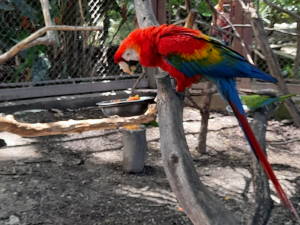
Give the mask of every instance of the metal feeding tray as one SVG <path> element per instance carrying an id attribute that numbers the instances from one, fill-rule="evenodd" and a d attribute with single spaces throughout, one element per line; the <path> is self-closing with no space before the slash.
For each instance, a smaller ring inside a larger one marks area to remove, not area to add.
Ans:
<path id="1" fill-rule="evenodd" d="M 154 97 L 150 96 L 141 96 L 139 100 L 135 100 L 121 99 L 106 101 L 96 103 L 96 105 L 100 107 L 102 111 L 105 116 L 111 116 L 116 115 L 124 117 L 139 115 L 144 113 L 147 109 L 148 104 L 154 100 Z"/>

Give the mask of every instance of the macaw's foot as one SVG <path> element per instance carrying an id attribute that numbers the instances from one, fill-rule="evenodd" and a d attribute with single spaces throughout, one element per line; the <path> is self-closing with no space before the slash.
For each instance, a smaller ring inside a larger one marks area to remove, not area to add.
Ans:
<path id="1" fill-rule="evenodd" d="M 185 92 L 176 92 L 176 94 L 181 101 L 184 101 L 185 96 Z"/>

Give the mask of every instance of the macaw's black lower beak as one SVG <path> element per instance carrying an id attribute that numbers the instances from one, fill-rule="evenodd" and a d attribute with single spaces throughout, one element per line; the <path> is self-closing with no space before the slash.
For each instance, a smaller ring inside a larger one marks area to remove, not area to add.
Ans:
<path id="1" fill-rule="evenodd" d="M 120 67 L 120 69 L 127 73 L 132 75 L 136 70 L 137 69 L 137 65 L 140 63 L 137 61 L 132 61 L 134 60 L 128 61 L 124 61 L 126 60 L 122 61 L 118 63 Z"/>

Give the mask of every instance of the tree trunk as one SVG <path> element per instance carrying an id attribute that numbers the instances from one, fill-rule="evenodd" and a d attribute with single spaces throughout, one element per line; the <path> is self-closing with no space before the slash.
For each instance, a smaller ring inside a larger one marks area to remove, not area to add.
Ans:
<path id="1" fill-rule="evenodd" d="M 237 224 L 236 219 L 226 211 L 222 204 L 201 182 L 196 171 L 187 145 L 183 128 L 182 118 L 183 110 L 183 102 L 180 100 L 171 87 L 170 79 L 166 77 L 157 78 L 158 88 L 158 111 L 160 130 L 161 149 L 164 167 L 168 179 L 172 189 L 176 196 L 180 204 L 184 209 L 188 216 L 195 225 L 224 225 L 228 224 L 232 225 Z"/>
<path id="2" fill-rule="evenodd" d="M 222 204 L 200 181 L 197 173 L 193 165 L 193 161 L 189 152 L 184 133 L 182 120 L 183 108 L 183 101 L 180 101 L 178 96 L 171 87 L 171 83 L 169 78 L 165 73 L 161 73 L 156 77 L 158 88 L 158 104 L 160 131 L 161 149 L 164 167 L 169 183 L 179 202 L 184 209 L 187 215 L 195 225 L 228 225 L 238 224 L 237 220 L 225 208 Z M 138 22 L 140 27 L 146 27 L 152 25 L 159 25 L 153 13 L 150 0 L 134 0 Z"/>
<path id="3" fill-rule="evenodd" d="M 201 125 L 198 140 L 198 147 L 197 149 L 200 154 L 205 154 L 207 151 L 207 141 L 208 125 L 210 113 L 210 106 L 212 98 L 213 93 L 208 93 L 208 94 L 203 96 L 203 101 L 201 107 L 200 105 L 201 121 Z M 214 85 L 210 82 L 208 82 L 205 89 L 208 90 L 212 88 L 213 86 Z"/>
<path id="4" fill-rule="evenodd" d="M 297 40 L 297 51 L 296 56 L 294 62 L 294 66 L 293 71 L 295 79 L 296 78 L 300 78 L 300 21 L 298 21 L 297 24 L 297 35 L 298 33 Z"/>
<path id="5" fill-rule="evenodd" d="M 252 165 L 251 163 L 254 189 L 255 197 L 255 211 L 254 215 L 248 225 L 266 225 L 270 217 L 271 212 L 273 207 L 273 202 L 271 198 L 271 194 L 268 179 L 257 159 L 254 154 L 251 154 L 252 160 Z M 268 118 L 267 117 L 268 112 L 264 109 L 260 109 L 262 110 L 254 112 L 254 116 L 252 124 L 251 124 L 256 137 L 260 144 L 262 149 L 266 149 L 266 143 L 265 141 Z M 265 152 L 266 155 L 266 150 Z"/>

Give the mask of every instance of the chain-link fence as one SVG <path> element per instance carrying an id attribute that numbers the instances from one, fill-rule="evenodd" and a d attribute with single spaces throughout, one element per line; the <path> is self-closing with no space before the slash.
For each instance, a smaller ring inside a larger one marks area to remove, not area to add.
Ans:
<path id="1" fill-rule="evenodd" d="M 0 83 L 36 82 L 52 80 L 60 81 L 71 78 L 102 78 L 109 75 L 115 75 L 120 73 L 118 66 L 113 63 L 113 55 L 117 47 L 114 43 L 115 35 L 120 33 L 127 34 L 132 28 L 124 24 L 124 18 L 128 17 L 127 10 L 123 10 L 115 1 L 99 0 L 62 1 L 56 0 L 50 0 L 50 13 L 52 18 L 56 25 L 89 26 L 102 26 L 104 30 L 98 31 L 56 31 L 57 41 L 56 45 L 46 46 L 41 45 L 26 49 L 0 66 Z M 32 33 L 45 26 L 40 1 L 22 0 L 0 1 L 0 54 L 5 52 L 17 43 L 27 37 Z M 114 30 L 113 26 L 118 26 Z"/>
<path id="2" fill-rule="evenodd" d="M 79 1 L 67 0 L 63 1 L 57 0 L 50 0 L 50 13 L 52 18 L 56 25 L 91 26 L 103 26 L 103 31 L 57 31 L 56 34 L 58 42 L 56 45 L 46 46 L 41 45 L 26 49 L 19 54 L 0 66 L 0 83 L 37 82 L 53 80 L 60 81 L 71 78 L 76 78 L 80 79 L 91 78 L 95 79 L 107 76 L 120 74 L 119 68 L 113 63 L 113 55 L 117 47 L 117 43 L 131 31 L 136 25 L 134 17 L 134 7 L 132 2 L 123 1 L 91 0 L 77 0 Z M 0 53 L 4 53 L 18 42 L 45 25 L 40 1 L 22 0 L 2 0 L 0 3 Z M 293 77 L 294 60 L 296 55 L 296 23 L 290 23 L 282 27 L 274 27 L 275 21 L 268 21 L 272 26 L 267 32 L 274 51 L 278 55 L 283 73 L 287 77 Z M 205 16 L 205 12 L 209 11 L 204 2 L 204 6 L 195 6 L 199 9 L 199 15 L 197 20 L 199 28 L 207 34 L 210 26 L 202 26 L 201 21 L 209 25 L 212 20 L 212 16 Z M 185 15 L 181 16 L 182 12 L 182 8 L 173 6 L 169 0 L 166 9 L 168 13 L 168 22 L 171 23 L 184 19 Z M 266 60 L 257 47 L 252 53 L 255 62 L 261 69 L 268 71 Z M 233 33 L 229 28 L 226 34 L 216 31 L 215 36 L 230 44 L 232 37 L 227 33 Z M 229 4 L 225 5 L 224 10 L 231 10 L 231 1 L 228 0 Z M 222 19 L 219 23 L 225 23 Z"/>
<path id="3" fill-rule="evenodd" d="M 208 33 L 241 53 L 245 53 L 242 47 L 235 42 L 242 42 L 237 38 L 232 38 L 236 35 L 232 28 L 233 24 L 237 30 L 247 46 L 248 46 L 255 64 L 264 71 L 269 72 L 267 62 L 260 49 L 256 44 L 253 37 L 253 32 L 250 24 L 238 3 L 238 1 L 232 0 L 210 0 L 211 4 L 214 4 L 215 11 L 219 14 L 215 15 L 205 1 L 190 1 L 191 5 L 190 6 L 197 10 L 197 16 L 195 22 L 195 27 L 206 33 Z M 297 48 L 297 37 L 299 40 L 299 34 L 297 34 L 297 21 L 288 15 L 265 5 L 263 1 L 254 1 L 264 22 L 267 34 L 271 47 L 278 58 L 282 72 L 285 78 L 300 79 L 300 72 L 296 73 L 296 68 L 294 68 Z M 175 23 L 183 25 L 187 16 L 186 7 L 176 7 L 175 1 L 169 1 L 168 9 L 168 21 L 171 23 Z M 287 9 L 294 10 L 293 12 L 297 15 L 297 7 L 299 12 L 299 6 L 295 6 L 284 5 L 280 7 Z M 280 1 L 274 1 L 273 2 L 279 6 L 280 6 Z M 216 25 L 211 28 L 211 24 Z M 244 30 L 248 30 L 245 35 Z"/>
<path id="4" fill-rule="evenodd" d="M 297 44 L 296 23 L 287 24 L 283 23 L 284 24 L 279 24 L 273 28 L 266 28 L 266 31 L 269 39 L 268 39 L 275 54 L 278 58 L 279 62 L 284 78 L 289 79 L 289 78 L 294 79 L 299 79 L 299 73 L 295 75 L 294 67 L 296 55 L 297 48 Z M 263 56 L 259 50 L 259 46 L 258 48 L 257 45 L 253 51 L 254 60 L 257 65 L 264 71 L 269 72 L 268 66 L 266 61 L 267 59 Z"/>

